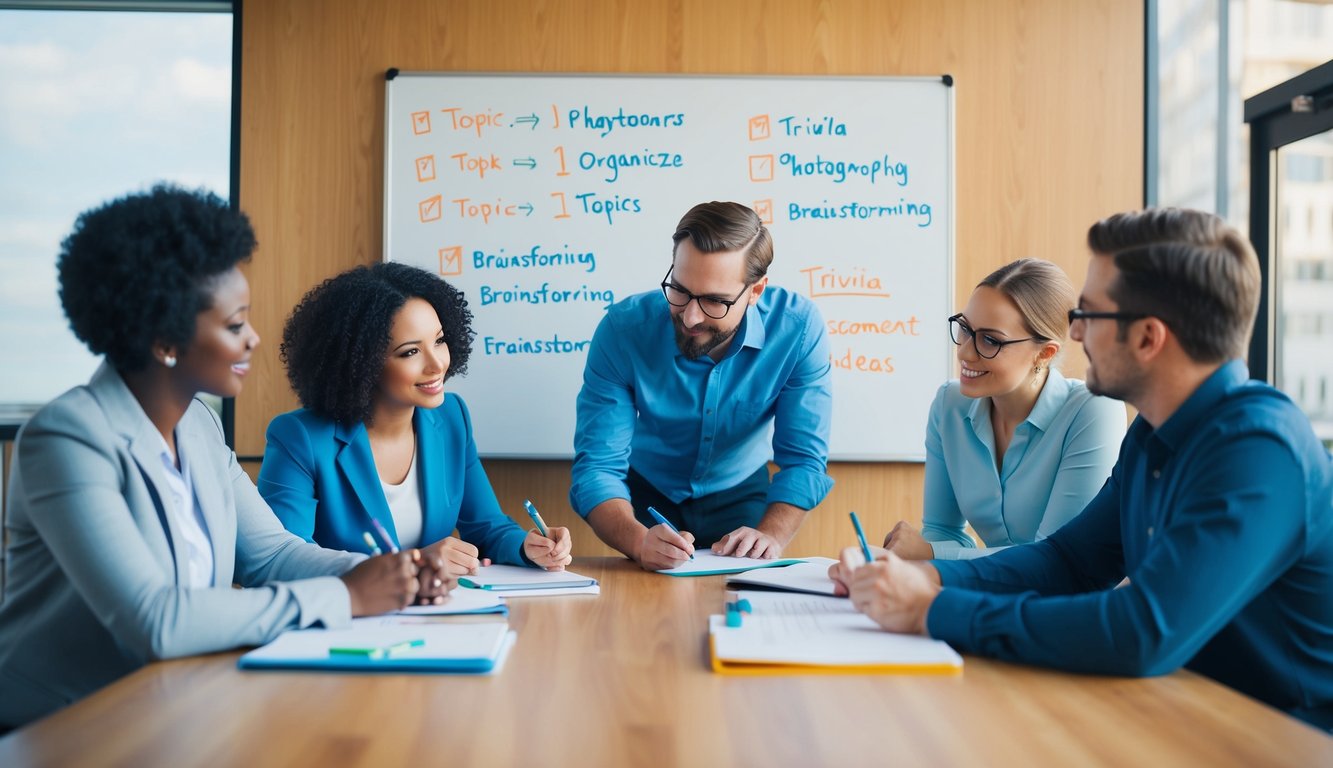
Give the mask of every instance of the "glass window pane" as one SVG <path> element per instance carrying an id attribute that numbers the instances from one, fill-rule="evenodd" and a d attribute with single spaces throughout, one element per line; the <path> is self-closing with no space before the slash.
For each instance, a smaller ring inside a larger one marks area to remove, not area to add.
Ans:
<path id="1" fill-rule="evenodd" d="M 1293 398 L 1310 417 L 1320 438 L 1333 447 L 1333 318 L 1333 132 L 1327 132 L 1284 146 L 1275 152 L 1277 224 L 1275 236 L 1276 302 L 1276 348 L 1277 386 Z"/>
<path id="2" fill-rule="evenodd" d="M 228 14 L 0 10 L 0 213 L 0 405 L 4 409 L 39 404 L 88 379 L 98 362 L 69 331 L 56 294 L 55 256 L 78 213 L 111 198 L 167 179 L 190 187 L 207 187 L 225 198 L 229 195 L 232 17 Z"/>

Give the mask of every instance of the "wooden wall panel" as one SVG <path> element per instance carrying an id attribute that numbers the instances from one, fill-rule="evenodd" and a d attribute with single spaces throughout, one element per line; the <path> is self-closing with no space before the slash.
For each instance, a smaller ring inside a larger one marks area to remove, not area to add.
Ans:
<path id="1" fill-rule="evenodd" d="M 282 321 L 305 290 L 341 270 L 381 258 L 384 71 L 390 67 L 412 70 L 770 74 L 954 75 L 957 86 L 957 286 L 960 307 L 979 278 L 1005 262 L 1028 255 L 1060 263 L 1079 286 L 1087 270 L 1083 239 L 1088 225 L 1102 216 L 1142 204 L 1143 5 L 1123 0 L 745 0 L 266 0 L 244 4 L 240 201 L 255 223 L 261 247 L 248 270 L 252 283 L 255 325 L 265 340 L 237 408 L 237 448 L 242 455 L 262 454 L 267 420 L 296 405 L 277 357 Z M 921 465 L 843 463 L 830 468 L 838 484 L 791 545 L 791 554 L 828 554 L 852 541 L 844 510 L 857 509 L 877 539 L 899 518 L 920 521 Z M 532 498 L 552 523 L 574 524 L 577 555 L 606 553 L 567 507 L 568 462 L 490 461 L 487 467 L 504 507 L 517 515 L 523 497 Z M 1068 350 L 1065 373 L 1081 376 L 1086 364 L 1077 347 Z M 673 222 L 662 222 L 664 242 Z"/>

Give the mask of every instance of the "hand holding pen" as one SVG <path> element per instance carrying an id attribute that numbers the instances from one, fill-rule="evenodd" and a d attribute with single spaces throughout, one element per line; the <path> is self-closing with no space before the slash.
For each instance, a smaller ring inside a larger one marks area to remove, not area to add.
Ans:
<path id="1" fill-rule="evenodd" d="M 646 531 L 640 543 L 637 559 L 642 567 L 648 570 L 661 570 L 675 567 L 689 559 L 694 559 L 694 536 L 688 532 L 681 532 L 654 508 L 650 506 L 646 511 L 658 523 Z"/>
<path id="2" fill-rule="evenodd" d="M 533 521 L 535 529 L 528 532 L 523 544 L 524 555 L 535 564 L 549 571 L 561 571 L 572 562 L 571 549 L 573 545 L 568 528 L 547 526 L 531 501 L 525 500 L 524 504 L 529 516 Z"/>

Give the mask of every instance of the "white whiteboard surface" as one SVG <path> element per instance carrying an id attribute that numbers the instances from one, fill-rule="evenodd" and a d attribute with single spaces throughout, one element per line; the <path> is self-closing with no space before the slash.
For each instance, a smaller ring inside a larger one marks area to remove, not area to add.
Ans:
<path id="1" fill-rule="evenodd" d="M 755 207 L 771 230 L 776 250 L 769 281 L 813 298 L 829 327 L 834 401 L 830 459 L 923 461 L 925 420 L 935 391 L 952 370 L 945 318 L 952 312 L 954 244 L 954 134 L 951 78 L 657 76 L 391 73 L 386 92 L 384 258 L 435 270 L 467 294 L 477 335 L 467 374 L 447 384 L 468 402 L 482 456 L 521 458 L 571 458 L 575 412 L 588 343 L 608 304 L 636 293 L 656 290 L 671 263 L 671 235 L 682 214 L 699 202 L 728 199 Z"/>

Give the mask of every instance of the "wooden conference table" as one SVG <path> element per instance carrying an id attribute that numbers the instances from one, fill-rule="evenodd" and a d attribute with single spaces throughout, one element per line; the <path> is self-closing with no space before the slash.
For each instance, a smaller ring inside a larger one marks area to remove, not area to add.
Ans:
<path id="1" fill-rule="evenodd" d="M 706 647 L 706 616 L 722 611 L 724 577 L 675 578 L 650 574 L 619 558 L 581 558 L 572 569 L 601 580 L 602 595 L 511 600 L 510 623 L 519 637 L 503 673 L 495 677 L 347 675 L 237 671 L 237 652 L 155 663 L 56 714 L 0 739 L 0 765 L 265 766 L 521 765 L 525 766 L 822 765 L 1333 765 L 1333 738 L 1203 677 L 1186 672 L 1144 680 L 1076 676 L 968 657 L 961 676 L 838 676 L 726 677 L 708 671 Z"/>

